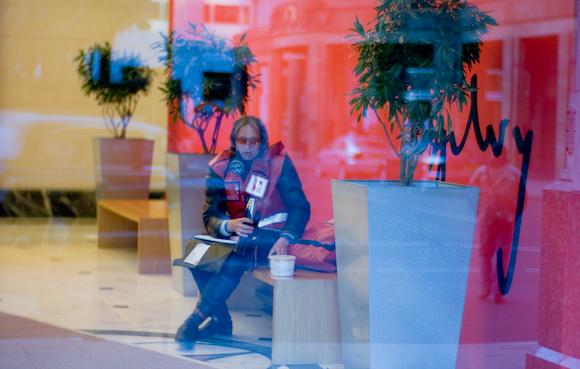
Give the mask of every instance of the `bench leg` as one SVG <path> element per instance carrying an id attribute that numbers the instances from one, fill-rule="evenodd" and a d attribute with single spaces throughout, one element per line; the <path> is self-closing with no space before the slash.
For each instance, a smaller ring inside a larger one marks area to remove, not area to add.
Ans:
<path id="1" fill-rule="evenodd" d="M 138 262 L 140 274 L 171 274 L 171 269 L 170 251 L 169 238 L 168 223 L 167 219 L 141 219 L 139 223 L 138 238 Z"/>
<path id="2" fill-rule="evenodd" d="M 285 280 L 280 279 L 276 281 L 274 288 L 272 364 L 332 364 L 342 362 L 340 327 L 337 284 L 336 280 L 305 280 L 295 281 L 291 279 Z"/>
<path id="3" fill-rule="evenodd" d="M 135 247 L 137 242 L 136 241 L 137 224 L 130 220 L 124 218 L 106 209 L 99 207 L 97 217 L 98 241 L 98 247 Z"/>

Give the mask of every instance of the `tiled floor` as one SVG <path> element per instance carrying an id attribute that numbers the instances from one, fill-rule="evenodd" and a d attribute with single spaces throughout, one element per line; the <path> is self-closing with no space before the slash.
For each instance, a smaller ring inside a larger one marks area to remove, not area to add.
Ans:
<path id="1" fill-rule="evenodd" d="M 85 332 L 110 340 L 124 343 L 174 356 L 206 363 L 217 368 L 264 369 L 272 367 L 270 361 L 271 341 L 271 316 L 259 311 L 233 311 L 234 336 L 211 339 L 200 343 L 190 352 L 179 351 L 172 338 L 174 332 L 195 305 L 197 298 L 186 298 L 174 291 L 170 276 L 150 276 L 137 274 L 136 249 L 98 249 L 95 220 L 83 220 L 5 219 L 0 221 L 0 311 L 70 329 Z M 289 366 L 296 368 L 340 368 L 341 365 Z"/>
<path id="2" fill-rule="evenodd" d="M 208 365 L 144 349 L 137 347 L 107 340 L 94 336 L 66 329 L 0 312 L 0 369 L 124 369 L 128 368 L 151 369 L 213 369 Z"/>
<path id="3" fill-rule="evenodd" d="M 195 305 L 197 299 L 183 297 L 173 289 L 170 276 L 151 276 L 137 274 L 136 249 L 97 249 L 96 223 L 91 220 L 0 219 L 0 312 L 11 314 L 94 335 L 107 340 L 126 344 L 217 368 L 238 369 L 256 369 L 279 368 L 271 363 L 271 317 L 260 311 L 233 311 L 234 337 L 219 337 L 200 342 L 190 351 L 179 351 L 172 338 L 174 332 Z M 523 369 L 525 352 L 535 352 L 536 342 L 493 343 L 464 345 L 462 352 L 463 360 L 468 363 L 479 363 L 477 368 Z M 290 365 L 289 369 L 341 369 L 341 364 Z M 0 340 L 0 350 L 11 350 L 15 342 L 9 342 L 10 347 L 3 347 Z M 20 340 L 16 344 L 27 345 L 26 341 Z M 49 369 L 45 367 L 33 366 L 37 369 Z M 505 304 L 501 309 L 508 308 L 510 304 Z M 3 358 L 0 351 L 0 364 Z"/>

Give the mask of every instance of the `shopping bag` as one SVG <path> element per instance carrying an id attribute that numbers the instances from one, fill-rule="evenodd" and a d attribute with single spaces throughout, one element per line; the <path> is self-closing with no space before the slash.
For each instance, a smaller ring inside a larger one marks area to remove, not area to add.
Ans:
<path id="1" fill-rule="evenodd" d="M 336 266 L 335 238 L 334 229 L 334 222 L 331 220 L 324 223 L 316 224 L 310 224 L 306 229 L 301 239 L 288 246 L 288 254 L 296 257 L 295 263 L 297 267 L 322 272 L 336 272 Z"/>

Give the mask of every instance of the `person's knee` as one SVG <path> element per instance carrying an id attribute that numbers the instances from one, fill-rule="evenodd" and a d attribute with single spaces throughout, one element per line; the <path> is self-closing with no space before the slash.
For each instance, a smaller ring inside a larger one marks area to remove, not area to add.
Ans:
<path id="1" fill-rule="evenodd" d="M 249 269 L 251 265 L 251 260 L 236 254 L 232 254 L 224 263 L 220 271 L 220 274 L 224 273 L 233 277 L 239 276 L 241 278 L 245 271 Z"/>
<path id="2" fill-rule="evenodd" d="M 190 268 L 191 269 L 189 269 L 196 284 L 201 293 L 202 292 L 210 281 L 215 275 L 214 273 L 211 273 Z"/>

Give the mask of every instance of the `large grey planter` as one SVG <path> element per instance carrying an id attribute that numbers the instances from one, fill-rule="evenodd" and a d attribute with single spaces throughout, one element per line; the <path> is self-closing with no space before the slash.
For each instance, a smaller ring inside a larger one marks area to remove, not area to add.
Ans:
<path id="1" fill-rule="evenodd" d="M 205 232 L 202 218 L 203 206 L 205 199 L 205 175 L 207 171 L 209 161 L 213 158 L 213 155 L 192 154 L 181 154 L 167 153 L 166 157 L 168 210 L 170 237 L 170 251 L 172 260 L 183 257 L 187 240 L 196 234 L 201 234 Z M 192 297 L 197 295 L 197 288 L 190 273 L 185 268 L 172 266 L 172 276 L 174 288 L 182 295 Z"/>
<path id="2" fill-rule="evenodd" d="M 401 187 L 396 182 L 376 181 L 333 181 L 332 188 L 336 238 L 340 311 L 345 369 L 363 368 L 384 369 L 454 369 L 457 356 L 479 191 L 475 188 L 438 182 L 418 182 L 412 187 Z"/>

